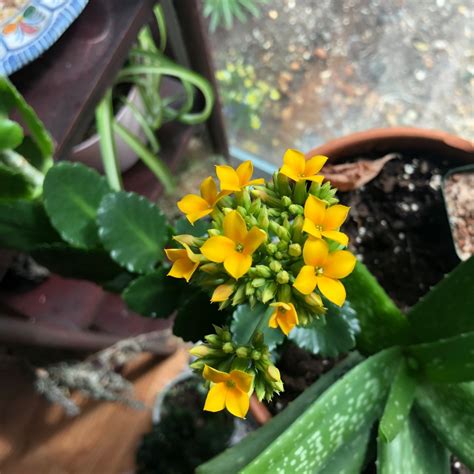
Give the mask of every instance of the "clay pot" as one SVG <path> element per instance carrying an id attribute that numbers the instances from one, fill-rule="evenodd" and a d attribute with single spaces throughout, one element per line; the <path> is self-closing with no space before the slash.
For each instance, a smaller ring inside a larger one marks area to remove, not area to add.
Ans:
<path id="1" fill-rule="evenodd" d="M 74 147 L 68 160 L 80 162 L 103 172 L 99 140 L 97 133 Z M 135 136 L 137 136 L 142 143 L 146 143 L 145 135 L 131 108 L 127 105 L 123 105 L 119 110 L 115 117 L 118 123 L 124 127 Z M 121 171 L 125 171 L 132 167 L 138 160 L 136 153 L 116 134 L 114 134 L 116 146 L 117 157 Z M 139 112 L 144 112 L 144 105 L 141 99 L 139 91 L 136 87 L 132 87 L 127 97 L 128 101 L 136 107 Z"/>

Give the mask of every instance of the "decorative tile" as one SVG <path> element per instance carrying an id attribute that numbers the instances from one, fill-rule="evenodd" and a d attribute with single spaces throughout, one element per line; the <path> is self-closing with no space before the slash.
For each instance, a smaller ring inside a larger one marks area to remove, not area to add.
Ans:
<path id="1" fill-rule="evenodd" d="M 0 0 L 0 75 L 9 75 L 37 57 L 50 47 L 64 32 L 77 17 L 87 4 L 88 0 Z"/>

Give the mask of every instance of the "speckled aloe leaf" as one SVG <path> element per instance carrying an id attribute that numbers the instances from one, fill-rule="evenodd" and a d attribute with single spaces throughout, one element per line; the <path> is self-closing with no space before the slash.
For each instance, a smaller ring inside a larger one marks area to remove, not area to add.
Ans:
<path id="1" fill-rule="evenodd" d="M 379 439 L 378 446 L 378 451 L 377 470 L 378 474 L 449 474 L 450 470 L 449 457 L 449 453 L 438 440 L 434 434 L 420 421 L 416 414 L 412 411 L 402 429 L 395 439 L 388 443 L 383 440 Z"/>
<path id="2" fill-rule="evenodd" d="M 265 323 L 261 326 L 265 341 L 271 351 L 279 344 L 282 343 L 285 337 L 283 333 L 279 328 L 275 329 L 268 327 L 268 322 L 272 313 L 273 309 L 261 304 L 256 305 L 253 309 L 247 304 L 239 306 L 233 313 L 231 327 L 234 340 L 237 344 L 247 344 L 251 338 L 253 333 L 263 318 L 265 318 Z"/>
<path id="3" fill-rule="evenodd" d="M 469 468 L 474 471 L 474 382 L 460 384 L 438 385 L 433 384 L 420 386 L 416 398 L 415 407 L 420 417 L 430 428 L 447 448 Z"/>
<path id="4" fill-rule="evenodd" d="M 434 342 L 414 345 L 410 346 L 406 348 L 406 354 L 415 359 L 418 370 L 424 377 L 434 382 L 451 383 L 470 381 L 474 380 L 474 332 L 470 332 Z"/>
<path id="5" fill-rule="evenodd" d="M 110 190 L 105 179 L 94 170 L 78 163 L 63 162 L 56 165 L 49 170 L 44 181 L 43 189 L 44 205 L 47 213 L 53 225 L 65 241 L 75 246 L 87 249 L 96 248 L 100 246 L 96 222 L 97 210 L 102 199 Z"/>
<path id="6" fill-rule="evenodd" d="M 455 335 L 474 331 L 474 256 L 460 264 L 444 279 L 440 282 L 423 298 L 416 304 L 408 314 L 408 318 L 410 325 L 410 334 L 411 342 L 428 342 L 450 337 Z"/>
<path id="7" fill-rule="evenodd" d="M 163 248 L 169 236 L 168 228 L 165 216 L 158 207 L 142 196 L 121 191 L 106 195 L 101 202 L 97 214 L 100 238 L 104 246 L 109 251 L 111 258 L 131 272 L 142 273 L 149 273 L 154 271 L 156 264 L 163 260 Z"/>
<path id="8" fill-rule="evenodd" d="M 362 357 L 356 353 L 352 353 L 343 361 L 330 371 L 321 377 L 312 385 L 308 388 L 284 410 L 262 427 L 246 436 L 240 443 L 200 466 L 197 470 L 197 474 L 221 474 L 227 470 L 230 465 L 237 473 L 255 458 L 295 421 L 295 420 L 305 412 L 309 406 L 337 380 L 362 360 Z"/>
<path id="9" fill-rule="evenodd" d="M 404 427 L 409 416 L 414 399 L 417 385 L 417 381 L 409 371 L 405 359 L 402 359 L 390 389 L 389 395 L 385 406 L 384 411 L 379 427 L 379 435 L 382 441 L 391 442 L 399 433 Z"/>
<path id="10" fill-rule="evenodd" d="M 401 357 L 399 349 L 393 348 L 383 351 L 371 357 L 357 366 L 332 386 L 262 453 L 241 472 L 248 474 L 268 472 L 288 472 L 311 473 L 318 472 L 336 452 L 364 429 L 371 425 L 380 416 L 389 390 L 390 382 L 394 376 Z"/>
<path id="11" fill-rule="evenodd" d="M 352 274 L 343 280 L 351 307 L 355 310 L 360 323 L 360 332 L 357 338 L 357 348 L 364 353 L 374 353 L 382 349 L 399 344 L 404 340 L 404 335 L 408 325 L 407 319 L 401 312 L 379 284 L 374 277 L 362 263 L 358 262 Z"/>

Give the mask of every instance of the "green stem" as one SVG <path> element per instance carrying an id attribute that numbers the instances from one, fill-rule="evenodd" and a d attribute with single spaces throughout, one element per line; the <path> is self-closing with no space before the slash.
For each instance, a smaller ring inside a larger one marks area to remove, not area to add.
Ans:
<path id="1" fill-rule="evenodd" d="M 2 150 L 2 157 L 5 164 L 21 172 L 35 187 L 40 188 L 42 187 L 44 179 L 44 174 L 30 164 L 24 157 L 12 150 Z"/>
<path id="2" fill-rule="evenodd" d="M 102 100 L 99 104 L 96 110 L 96 122 L 99 138 L 101 157 L 107 179 L 109 184 L 112 189 L 118 191 L 123 188 L 120 170 L 118 165 L 113 128 L 114 120 L 112 106 L 112 91 L 109 89 Z"/>

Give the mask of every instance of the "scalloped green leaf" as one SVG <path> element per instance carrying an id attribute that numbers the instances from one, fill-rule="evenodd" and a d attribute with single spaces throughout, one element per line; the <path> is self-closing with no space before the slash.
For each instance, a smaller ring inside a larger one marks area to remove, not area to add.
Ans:
<path id="1" fill-rule="evenodd" d="M 474 471 L 474 382 L 460 384 L 444 385 L 424 385 L 419 388 L 416 399 L 416 409 L 421 418 L 430 428 L 447 448 L 462 462 L 470 469 Z"/>
<path id="2" fill-rule="evenodd" d="M 233 340 L 238 344 L 248 344 L 253 333 L 262 320 L 266 320 L 260 325 L 260 331 L 263 333 L 265 342 L 271 351 L 279 344 L 282 343 L 285 337 L 281 330 L 268 327 L 268 322 L 273 311 L 273 308 L 258 303 L 253 309 L 247 304 L 239 306 L 233 313 L 231 327 L 231 331 L 233 335 Z"/>
<path id="3" fill-rule="evenodd" d="M 412 308 L 408 315 L 410 326 L 410 343 L 434 341 L 463 333 L 474 331 L 474 256 L 466 261 L 461 263 Z"/>
<path id="4" fill-rule="evenodd" d="M 296 343 L 298 346 L 314 354 L 320 354 L 326 357 L 336 357 L 341 354 L 346 353 L 354 348 L 356 340 L 356 335 L 360 330 L 358 318 L 355 312 L 347 301 L 341 309 L 327 301 L 325 304 L 328 308 L 327 314 L 319 320 L 314 321 L 312 325 L 307 327 L 298 327 L 292 330 L 289 335 L 289 339 Z"/>
<path id="5" fill-rule="evenodd" d="M 183 217 L 177 220 L 175 224 L 175 235 L 184 234 L 188 234 L 192 235 L 196 237 L 201 237 L 206 235 L 209 227 L 209 223 L 204 219 L 199 220 L 192 225 L 187 219 Z"/>
<path id="6" fill-rule="evenodd" d="M 61 242 L 60 236 L 52 226 L 47 216 L 41 203 L 24 200 L 12 200 L 10 201 L 0 201 L 0 247 L 9 248 L 27 252 L 39 246 L 56 242 Z"/>
<path id="7" fill-rule="evenodd" d="M 20 125 L 13 121 L 9 119 L 4 117 L 0 117 L 0 150 L 5 149 L 14 149 L 19 146 L 22 142 L 24 137 L 23 130 Z"/>
<path id="8" fill-rule="evenodd" d="M 360 323 L 361 330 L 357 337 L 357 348 L 364 353 L 373 353 L 391 346 L 400 344 L 405 340 L 408 323 L 407 319 L 402 313 L 369 271 L 362 263 L 358 262 L 354 270 L 343 282 L 347 292 L 347 298 L 356 313 Z"/>
<path id="9" fill-rule="evenodd" d="M 89 249 L 98 247 L 100 243 L 96 221 L 98 207 L 103 197 L 111 191 L 106 180 L 94 170 L 78 163 L 62 162 L 57 164 L 49 170 L 45 178 L 43 188 L 44 206 L 53 225 L 58 231 L 66 242 L 78 247 Z"/>
<path id="10" fill-rule="evenodd" d="M 417 370 L 425 377 L 433 382 L 444 383 L 455 383 L 474 380 L 474 332 L 470 332 L 434 342 L 415 345 L 410 346 L 406 348 L 406 354 L 416 360 Z"/>
<path id="11" fill-rule="evenodd" d="M 382 412 L 391 381 L 396 371 L 401 357 L 399 349 L 393 348 L 380 352 L 358 365 L 321 395 L 299 418 L 241 472 L 246 474 L 268 472 L 293 472 L 296 465 L 300 473 L 312 473 L 324 467 L 329 459 L 343 446 L 350 442 L 362 431 L 373 424 Z"/>
<path id="12" fill-rule="evenodd" d="M 196 473 L 201 474 L 222 474 L 230 465 L 237 473 L 265 449 L 313 404 L 318 397 L 342 377 L 346 373 L 356 365 L 361 362 L 362 358 L 358 353 L 352 353 L 332 369 L 323 375 L 276 416 L 257 430 L 249 434 L 240 442 L 204 464 L 198 467 Z"/>
<path id="13" fill-rule="evenodd" d="M 137 194 L 120 191 L 106 195 L 101 202 L 97 215 L 97 219 L 101 241 L 114 260 L 132 272 L 141 273 L 149 273 L 154 271 L 157 264 L 163 260 L 163 249 L 168 239 L 168 230 L 166 218 L 160 209 L 144 197 Z"/>
<path id="14" fill-rule="evenodd" d="M 36 188 L 32 182 L 28 180 L 26 176 L 20 171 L 11 168 L 0 161 L 0 199 L 30 199 L 34 196 Z"/>
<path id="15" fill-rule="evenodd" d="M 388 443 L 383 440 L 379 440 L 378 445 L 378 474 L 450 474 L 449 453 L 430 430 L 421 422 L 413 411 L 404 425 L 402 430 L 394 440 Z"/>
<path id="16" fill-rule="evenodd" d="M 385 406 L 383 415 L 379 425 L 379 437 L 386 442 L 392 442 L 403 429 L 409 416 L 414 401 L 417 384 L 417 380 L 411 374 L 404 358 L 402 360 L 391 386 L 387 402 Z"/>
<path id="17" fill-rule="evenodd" d="M 137 278 L 128 286 L 122 294 L 124 300 L 130 309 L 144 316 L 156 318 L 164 318 L 169 317 L 178 306 L 183 289 L 186 285 L 182 281 L 167 276 L 167 271 L 161 268 L 157 271 Z"/>

